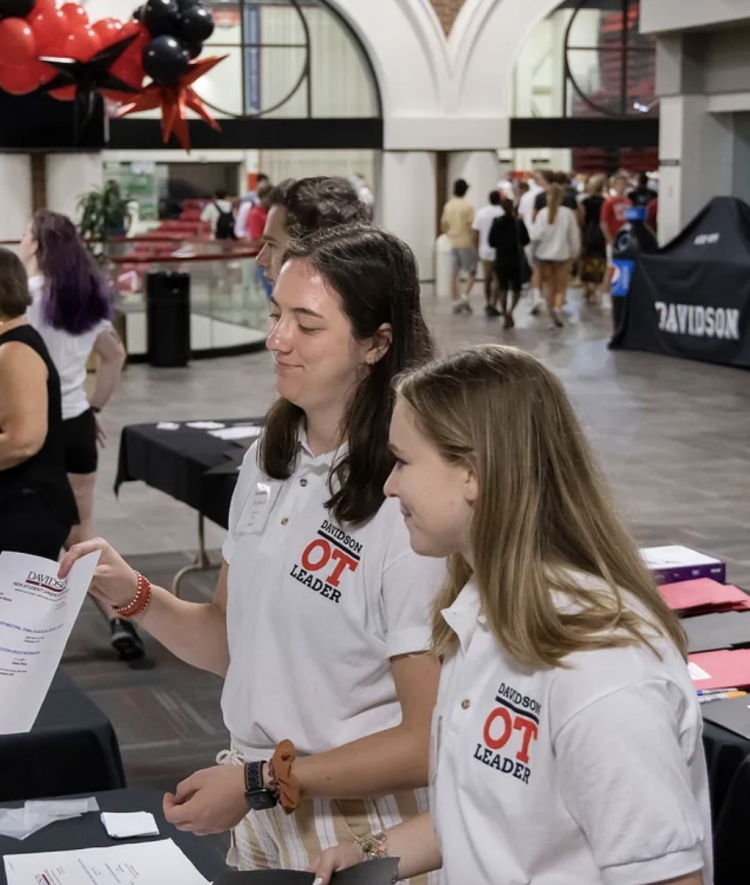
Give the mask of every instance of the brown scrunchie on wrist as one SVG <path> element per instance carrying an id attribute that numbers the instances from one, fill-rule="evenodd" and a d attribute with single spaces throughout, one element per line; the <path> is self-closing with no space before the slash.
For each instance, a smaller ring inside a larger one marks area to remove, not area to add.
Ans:
<path id="1" fill-rule="evenodd" d="M 296 757 L 296 751 L 293 743 L 289 740 L 284 740 L 277 747 L 271 761 L 271 765 L 274 779 L 278 785 L 279 795 L 279 803 L 286 814 L 291 814 L 301 806 L 301 788 L 291 769 Z"/>

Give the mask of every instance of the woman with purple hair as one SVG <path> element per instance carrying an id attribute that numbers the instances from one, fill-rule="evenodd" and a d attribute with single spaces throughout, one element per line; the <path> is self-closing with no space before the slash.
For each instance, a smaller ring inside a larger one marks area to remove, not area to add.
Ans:
<path id="1" fill-rule="evenodd" d="M 26 266 L 32 303 L 28 312 L 29 321 L 42 337 L 60 376 L 61 383 L 64 450 L 66 469 L 77 503 L 80 521 L 71 531 L 66 546 L 93 538 L 93 504 L 98 457 L 97 444 L 107 438 L 98 416 L 117 386 L 126 356 L 124 348 L 111 323 L 112 309 L 109 287 L 83 243 L 73 222 L 63 215 L 45 210 L 38 211 L 26 229 L 20 248 L 20 256 Z M 112 643 L 122 659 L 131 660 L 142 657 L 144 652 L 142 641 L 131 624 L 114 616 L 112 609 L 102 604 L 100 608 L 110 622 Z M 90 401 L 86 393 L 87 365 L 92 351 L 100 358 L 94 388 Z"/>

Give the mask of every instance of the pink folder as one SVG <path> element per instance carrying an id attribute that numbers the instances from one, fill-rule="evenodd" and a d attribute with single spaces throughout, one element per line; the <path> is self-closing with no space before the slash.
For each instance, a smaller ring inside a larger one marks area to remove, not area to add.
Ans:
<path id="1" fill-rule="evenodd" d="M 660 594 L 671 609 L 692 614 L 719 611 L 736 611 L 750 609 L 750 597 L 736 586 L 721 584 L 711 578 L 701 578 L 670 584 L 665 584 L 658 587 Z"/>
<path id="2" fill-rule="evenodd" d="M 694 654 L 689 656 L 689 669 L 697 691 L 712 689 L 736 688 L 740 689 L 750 687 L 750 649 L 740 649 L 738 650 L 726 650 Z"/>

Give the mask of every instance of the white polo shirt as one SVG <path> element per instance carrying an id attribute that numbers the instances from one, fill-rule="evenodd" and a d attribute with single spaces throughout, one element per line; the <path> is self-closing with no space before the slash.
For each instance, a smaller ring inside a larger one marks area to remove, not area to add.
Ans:
<path id="1" fill-rule="evenodd" d="M 470 582 L 444 617 L 460 638 L 460 649 L 445 662 L 433 721 L 430 807 L 443 854 L 446 885 L 642 885 L 684 876 L 702 869 L 704 885 L 712 884 L 711 818 L 700 709 L 686 664 L 669 641 L 656 639 L 663 661 L 642 646 L 572 654 L 567 660 L 570 669 L 527 670 L 504 653 L 480 611 L 479 590 Z M 579 576 L 582 584 L 596 579 Z"/>
<path id="2" fill-rule="evenodd" d="M 284 482 L 269 479 L 257 465 L 257 443 L 247 452 L 231 506 L 228 537 L 222 551 L 229 565 L 227 623 L 230 663 L 221 700 L 225 723 L 247 759 L 269 758 L 278 742 L 289 737 L 300 754 L 320 753 L 400 724 L 402 717 L 389 658 L 428 650 L 431 638 L 429 606 L 446 577 L 445 562 L 414 555 L 397 500 L 387 500 L 369 522 L 358 527 L 340 526 L 324 506 L 331 496 L 327 483 L 336 453 L 313 457 L 303 437 L 294 474 Z"/>

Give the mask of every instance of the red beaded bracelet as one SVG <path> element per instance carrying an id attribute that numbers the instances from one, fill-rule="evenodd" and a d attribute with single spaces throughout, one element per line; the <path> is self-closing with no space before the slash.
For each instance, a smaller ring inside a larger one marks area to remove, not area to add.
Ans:
<path id="1" fill-rule="evenodd" d="M 116 614 L 120 617 L 130 619 L 144 612 L 150 603 L 152 596 L 152 588 L 150 583 L 140 572 L 135 572 L 137 579 L 137 591 L 136 595 L 128 605 L 121 607 L 113 607 Z"/>

